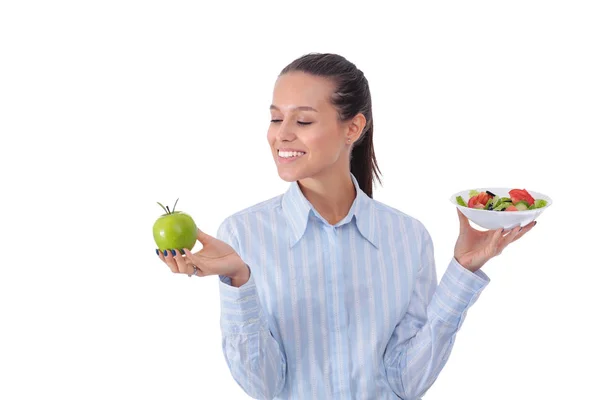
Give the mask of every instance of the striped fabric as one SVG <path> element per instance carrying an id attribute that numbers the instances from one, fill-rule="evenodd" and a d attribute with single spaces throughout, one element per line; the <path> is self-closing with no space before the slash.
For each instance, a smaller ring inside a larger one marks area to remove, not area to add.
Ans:
<path id="1" fill-rule="evenodd" d="M 231 287 L 229 277 L 219 276 L 223 352 L 233 378 L 248 395 L 256 399 L 419 399 L 435 381 L 448 359 L 457 333 L 469 308 L 490 280 L 481 270 L 473 273 L 464 268 L 453 258 L 438 285 L 435 266 L 433 245 L 429 233 L 420 221 L 368 197 L 352 175 L 357 195 L 348 215 L 336 225 L 329 224 L 307 201 L 296 182 L 283 194 L 234 214 L 221 223 L 217 236 L 232 246 L 251 269 L 250 280 L 240 288 Z"/>

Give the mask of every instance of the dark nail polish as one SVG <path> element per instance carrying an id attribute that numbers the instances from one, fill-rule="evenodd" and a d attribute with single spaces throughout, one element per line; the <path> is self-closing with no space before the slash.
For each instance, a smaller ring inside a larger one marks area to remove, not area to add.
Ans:
<path id="1" fill-rule="evenodd" d="M 168 251 L 166 250 L 165 249 L 163 253 L 166 258 L 168 255 Z"/>
<path id="2" fill-rule="evenodd" d="M 537 225 L 537 221 L 535 221 L 534 224 L 535 227 Z"/>
<path id="3" fill-rule="evenodd" d="M 171 252 L 173 256 L 176 256 L 176 252 L 173 248 L 171 251 Z"/>
<path id="4" fill-rule="evenodd" d="M 523 227 L 520 227 L 519 232 L 522 231 Z"/>
<path id="5" fill-rule="evenodd" d="M 157 256 L 159 256 L 159 251 L 157 248 L 156 251 Z"/>

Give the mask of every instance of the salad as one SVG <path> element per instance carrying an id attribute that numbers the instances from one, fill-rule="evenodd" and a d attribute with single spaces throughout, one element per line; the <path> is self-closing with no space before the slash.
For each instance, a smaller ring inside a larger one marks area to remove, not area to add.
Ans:
<path id="1" fill-rule="evenodd" d="M 525 211 L 543 207 L 547 205 L 547 201 L 543 199 L 535 199 L 524 189 L 513 189 L 509 191 L 509 197 L 501 197 L 489 191 L 470 190 L 468 202 L 465 202 L 462 196 L 457 196 L 456 200 L 458 205 L 465 207 L 485 210 L 498 211 Z"/>

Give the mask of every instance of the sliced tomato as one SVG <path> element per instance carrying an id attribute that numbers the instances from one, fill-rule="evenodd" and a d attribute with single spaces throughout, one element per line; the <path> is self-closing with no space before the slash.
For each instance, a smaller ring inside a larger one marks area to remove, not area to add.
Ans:
<path id="1" fill-rule="evenodd" d="M 520 201 L 525 201 L 529 204 L 527 205 L 532 205 L 535 201 L 533 197 L 524 189 L 511 189 L 513 190 L 509 191 L 509 195 L 513 203 L 515 204 Z"/>
<path id="2" fill-rule="evenodd" d="M 478 195 L 475 196 L 471 196 L 473 197 L 469 198 L 468 205 L 469 208 L 474 208 L 475 204 L 478 204 L 477 198 L 478 200 Z"/>
<path id="3" fill-rule="evenodd" d="M 512 205 L 508 207 L 504 210 L 507 211 L 518 211 L 518 209 L 513 205 Z"/>
<path id="4" fill-rule="evenodd" d="M 491 196 L 485 192 L 481 192 L 479 196 L 480 196 L 479 202 L 483 205 L 485 206 L 487 203 L 487 202 L 493 197 Z"/>
<path id="5" fill-rule="evenodd" d="M 492 196 L 491 196 L 485 192 L 481 192 L 469 198 L 468 204 L 468 207 L 473 208 L 483 209 L 487 203 L 490 198 L 492 198 Z"/>
<path id="6" fill-rule="evenodd" d="M 481 204 L 482 204 L 484 197 L 485 194 L 482 192 L 480 192 L 476 197 L 476 203 Z"/>
<path id="7" fill-rule="evenodd" d="M 491 196 L 485 192 L 481 192 L 476 195 L 471 197 L 469 200 L 468 206 L 472 208 L 484 208 L 488 201 L 488 200 L 493 197 Z M 474 207 L 478 204 L 479 204 L 483 207 Z"/>

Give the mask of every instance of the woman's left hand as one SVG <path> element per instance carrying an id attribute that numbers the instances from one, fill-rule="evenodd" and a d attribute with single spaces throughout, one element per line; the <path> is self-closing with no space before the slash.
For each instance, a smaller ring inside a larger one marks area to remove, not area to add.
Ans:
<path id="1" fill-rule="evenodd" d="M 496 230 L 480 231 L 471 227 L 468 218 L 457 208 L 460 224 L 460 232 L 454 250 L 454 256 L 460 265 L 473 272 L 477 271 L 488 261 L 492 258 L 500 254 L 511 243 L 519 239 L 534 227 L 537 221 L 533 221 L 522 228 L 518 226 L 514 228 L 505 236 L 502 227 Z"/>

